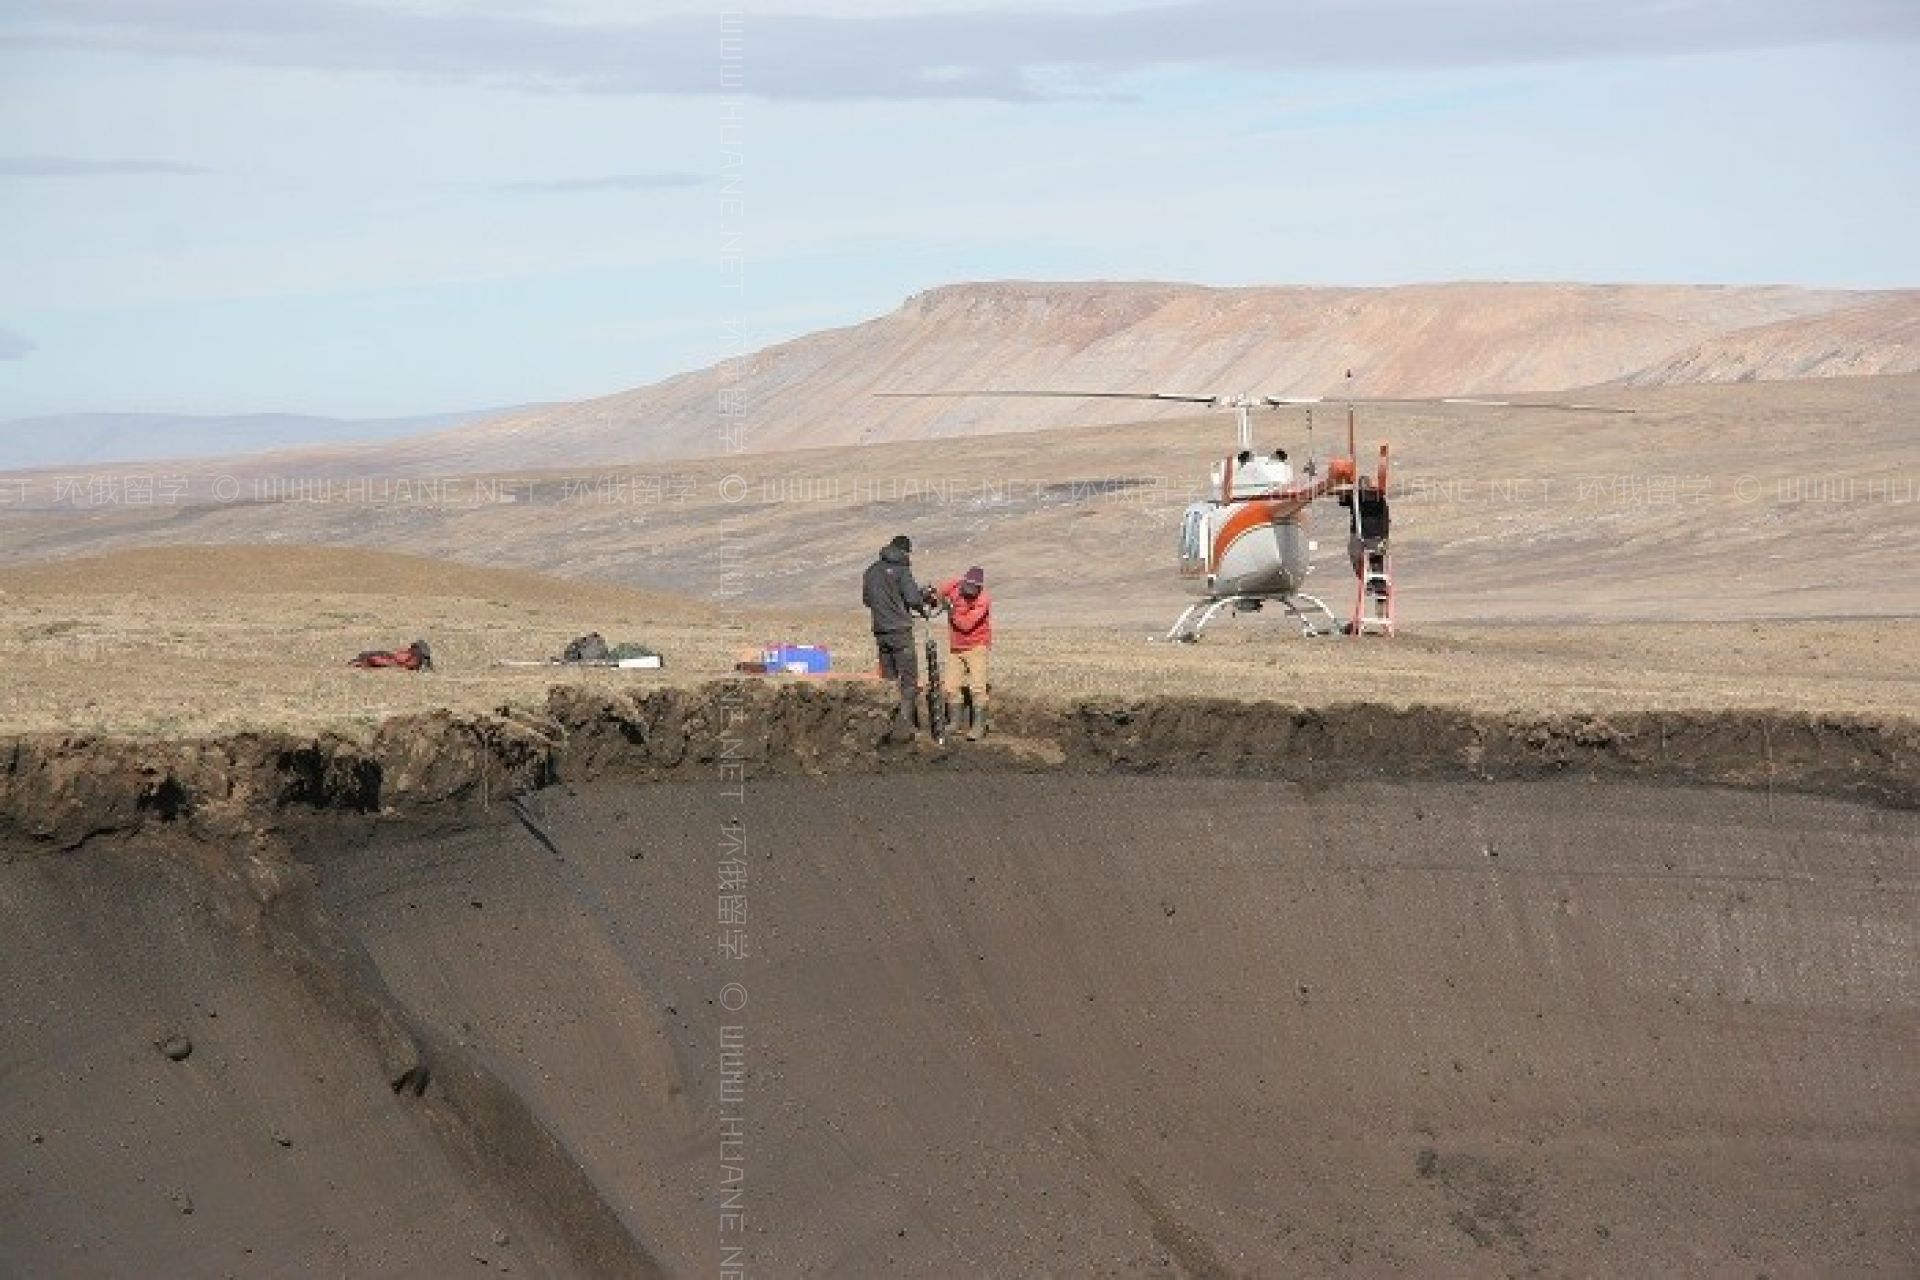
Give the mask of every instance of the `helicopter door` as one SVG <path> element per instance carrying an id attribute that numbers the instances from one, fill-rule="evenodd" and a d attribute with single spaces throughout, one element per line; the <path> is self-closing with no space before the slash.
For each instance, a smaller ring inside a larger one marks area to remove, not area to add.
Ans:
<path id="1" fill-rule="evenodd" d="M 1208 557 L 1210 548 L 1209 523 L 1208 516 L 1211 505 L 1202 501 L 1188 505 L 1183 518 L 1180 539 L 1180 574 L 1191 577 L 1204 576 L 1209 572 Z"/>

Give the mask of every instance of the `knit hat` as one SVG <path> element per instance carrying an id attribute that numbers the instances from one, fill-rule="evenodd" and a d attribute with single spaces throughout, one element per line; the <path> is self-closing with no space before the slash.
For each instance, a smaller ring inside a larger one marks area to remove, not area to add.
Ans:
<path id="1" fill-rule="evenodd" d="M 911 539 L 903 534 L 894 536 L 889 544 L 891 548 L 910 553 L 912 549 Z"/>
<path id="2" fill-rule="evenodd" d="M 960 583 L 961 590 L 969 594 L 976 594 L 984 587 L 984 570 L 978 565 L 971 567 L 967 570 Z"/>

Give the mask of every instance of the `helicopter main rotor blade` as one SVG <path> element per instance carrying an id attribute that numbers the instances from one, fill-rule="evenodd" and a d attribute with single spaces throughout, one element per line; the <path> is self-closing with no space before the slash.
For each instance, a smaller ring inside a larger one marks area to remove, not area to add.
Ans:
<path id="1" fill-rule="evenodd" d="M 1453 406 L 1554 410 L 1626 414 L 1636 413 L 1635 409 L 1586 403 L 1494 399 L 1474 397 L 1346 397 L 1336 396 L 1282 397 L 1268 396 L 1262 398 L 1265 404 L 1275 407 L 1309 407 L 1323 405 L 1339 406 L 1343 405 L 1400 408 Z"/>
<path id="2" fill-rule="evenodd" d="M 1561 402 L 1456 396 L 1444 397 L 1263 396 L 1252 398 L 1221 394 L 1212 395 L 1179 393 L 1003 389 L 1005 390 L 959 389 L 949 390 L 874 392 L 874 396 L 884 398 L 954 398 L 987 397 L 1100 399 L 1191 403 L 1225 408 L 1270 407 L 1361 406 L 1381 408 L 1466 407 L 1523 409 L 1627 414 L 1636 413 L 1635 409 L 1579 402 Z"/>
<path id="3" fill-rule="evenodd" d="M 1185 402 L 1210 405 L 1221 401 L 1224 397 L 1175 393 L 1119 392 L 1045 390 L 934 390 L 930 391 L 897 391 L 872 393 L 875 397 L 894 398 L 940 398 L 995 397 L 1108 399 Z"/>

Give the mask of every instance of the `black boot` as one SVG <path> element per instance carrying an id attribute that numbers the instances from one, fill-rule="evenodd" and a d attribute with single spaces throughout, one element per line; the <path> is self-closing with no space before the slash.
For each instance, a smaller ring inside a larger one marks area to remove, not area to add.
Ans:
<path id="1" fill-rule="evenodd" d="M 967 735 L 969 741 L 981 741 L 988 733 L 988 720 L 987 705 L 983 702 L 977 702 L 972 705 L 969 729 Z"/>
<path id="2" fill-rule="evenodd" d="M 917 698 L 910 694 L 904 694 L 901 699 L 891 726 L 882 742 L 903 743 L 910 742 L 914 739 L 918 725 Z"/>

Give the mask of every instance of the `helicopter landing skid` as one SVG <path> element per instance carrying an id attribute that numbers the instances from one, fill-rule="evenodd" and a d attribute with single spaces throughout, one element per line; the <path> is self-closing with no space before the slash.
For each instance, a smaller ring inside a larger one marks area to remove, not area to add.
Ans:
<path id="1" fill-rule="evenodd" d="M 1165 642 L 1197 643 L 1200 633 L 1221 610 L 1230 606 L 1237 612 L 1255 612 L 1269 601 L 1278 603 L 1300 622 L 1303 634 L 1309 636 L 1336 634 L 1340 629 L 1340 622 L 1324 602 L 1313 596 L 1300 593 L 1288 596 L 1235 595 L 1197 602 L 1187 608 L 1166 635 Z"/>

